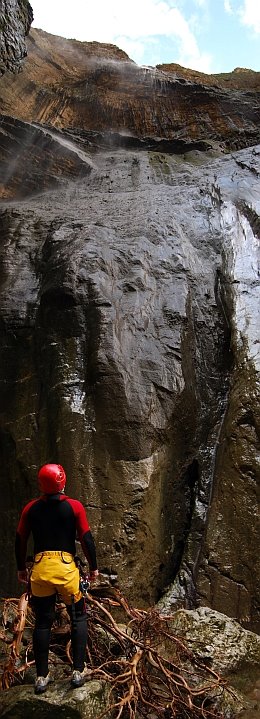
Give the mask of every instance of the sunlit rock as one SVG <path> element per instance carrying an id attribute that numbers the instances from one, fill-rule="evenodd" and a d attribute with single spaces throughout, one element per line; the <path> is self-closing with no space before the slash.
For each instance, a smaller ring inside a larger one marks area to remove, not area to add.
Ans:
<path id="1" fill-rule="evenodd" d="M 250 70 L 212 76 L 172 65 L 163 65 L 156 68 L 139 67 L 121 50 L 114 45 L 69 40 L 32 28 L 28 40 L 28 57 L 19 78 L 7 77 L 1 92 L 1 113 L 13 115 L 27 121 L 46 123 L 55 127 L 97 132 L 120 132 L 126 142 L 129 135 L 138 138 L 160 138 L 166 143 L 173 142 L 177 147 L 184 142 L 211 142 L 233 151 L 259 142 L 259 73 Z"/>

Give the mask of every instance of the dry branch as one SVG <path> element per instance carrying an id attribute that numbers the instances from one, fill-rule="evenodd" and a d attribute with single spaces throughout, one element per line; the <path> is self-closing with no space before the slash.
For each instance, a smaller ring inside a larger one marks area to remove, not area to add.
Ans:
<path id="1" fill-rule="evenodd" d="M 224 691 L 225 683 L 217 673 L 201 663 L 185 645 L 180 636 L 175 636 L 170 627 L 172 617 L 161 616 L 154 608 L 147 611 L 130 607 L 127 601 L 118 590 L 108 588 L 107 595 L 97 599 L 97 593 L 88 593 L 88 638 L 87 655 L 90 677 L 101 680 L 110 686 L 108 707 L 99 718 L 106 717 L 117 719 L 170 719 L 202 719 L 221 718 L 221 713 L 217 708 L 217 695 Z M 22 638 L 24 627 L 33 627 L 33 613 L 28 609 L 25 594 L 18 600 L 5 600 L 2 616 L 3 625 L 2 638 L 7 654 L 4 663 L 0 661 L 1 681 L 2 688 L 8 688 L 11 684 L 23 681 L 25 671 L 33 662 L 31 643 L 24 646 Z M 56 620 L 53 628 L 51 647 L 53 653 L 58 651 L 65 669 L 72 661 L 70 643 L 68 616 L 64 605 L 57 605 Z M 5 637 L 8 627 L 7 617 L 10 604 L 17 614 L 13 624 L 13 641 L 9 646 Z"/>

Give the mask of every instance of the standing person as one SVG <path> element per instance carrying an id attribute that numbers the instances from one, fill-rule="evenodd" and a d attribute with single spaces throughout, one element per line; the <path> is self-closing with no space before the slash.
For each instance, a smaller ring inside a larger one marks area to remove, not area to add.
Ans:
<path id="1" fill-rule="evenodd" d="M 29 502 L 23 509 L 17 529 L 15 545 L 15 550 L 19 581 L 25 583 L 28 579 L 26 565 L 27 544 L 30 533 L 32 533 L 34 544 L 34 561 L 31 576 L 32 603 L 35 614 L 35 626 L 33 636 L 33 645 L 37 676 L 35 683 L 35 693 L 44 693 L 50 680 L 48 669 L 48 657 L 51 629 L 55 614 L 56 592 L 67 605 L 71 620 L 71 637 L 73 661 L 73 670 L 70 683 L 74 688 L 82 686 L 86 678 L 85 659 L 87 636 L 87 620 L 84 598 L 79 587 L 79 570 L 75 563 L 76 546 L 75 541 L 77 536 L 88 561 L 90 570 L 90 581 L 94 581 L 98 574 L 95 544 L 90 529 L 84 507 L 78 500 L 72 499 L 64 494 L 66 475 L 62 466 L 57 464 L 46 464 L 38 471 L 38 479 L 41 496 Z"/>

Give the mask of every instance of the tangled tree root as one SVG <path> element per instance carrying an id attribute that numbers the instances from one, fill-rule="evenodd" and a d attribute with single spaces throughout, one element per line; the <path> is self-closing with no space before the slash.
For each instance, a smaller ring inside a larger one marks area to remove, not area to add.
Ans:
<path id="1" fill-rule="evenodd" d="M 106 589 L 104 598 L 94 596 L 94 591 L 88 594 L 88 640 L 87 653 L 90 678 L 101 680 L 109 685 L 109 705 L 99 718 L 107 716 L 116 719 L 200 719 L 221 718 L 220 697 L 226 687 L 225 681 L 213 670 L 199 661 L 179 637 L 175 636 L 171 628 L 172 617 L 161 616 L 155 608 L 147 611 L 131 608 L 126 600 L 118 590 Z M 15 683 L 24 681 L 26 669 L 33 664 L 31 640 L 22 641 L 24 629 L 33 630 L 34 616 L 25 594 L 19 599 L 5 599 L 2 617 L 3 627 L 0 638 L 6 647 L 6 655 L 3 662 L 0 658 L 1 687 L 5 690 Z M 51 656 L 58 654 L 63 667 L 72 663 L 70 648 L 70 627 L 65 605 L 57 605 L 56 618 L 52 633 Z M 13 635 L 10 641 L 10 614 L 14 615 L 12 626 Z"/>

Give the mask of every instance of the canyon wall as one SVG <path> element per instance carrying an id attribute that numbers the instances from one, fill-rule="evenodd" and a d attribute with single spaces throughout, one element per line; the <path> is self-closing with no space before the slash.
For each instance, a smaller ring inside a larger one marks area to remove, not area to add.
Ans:
<path id="1" fill-rule="evenodd" d="M 255 73 L 247 72 L 252 81 L 243 89 L 239 71 L 228 80 L 195 78 L 178 68 L 139 69 L 117 47 L 63 40 L 34 29 L 30 35 L 26 65 L 20 76 L 2 78 L 0 139 L 1 245 L 0 308 L 1 312 L 0 407 L 1 486 L 2 594 L 14 591 L 13 539 L 18 515 L 25 501 L 37 495 L 36 476 L 38 466 L 47 461 L 60 461 L 68 473 L 68 492 L 85 503 L 97 545 L 100 568 L 115 578 L 134 602 L 151 604 L 165 592 L 170 606 L 206 604 L 257 629 L 259 592 L 258 511 L 259 447 L 259 277 L 258 273 L 259 215 L 259 96 Z"/>

